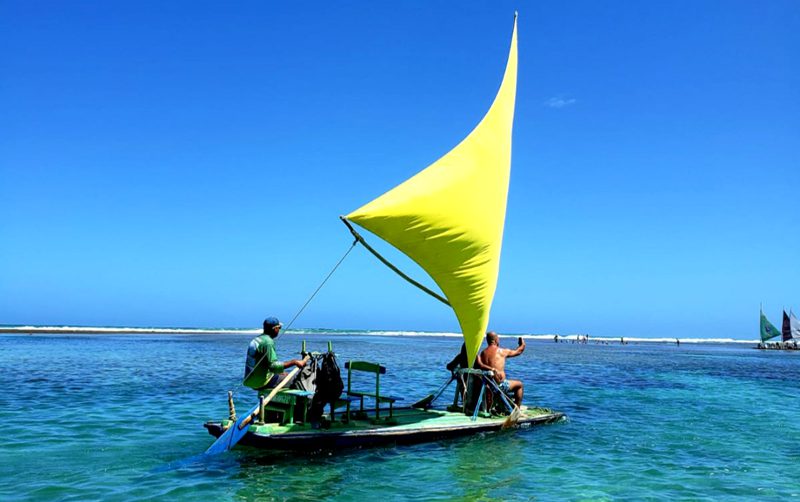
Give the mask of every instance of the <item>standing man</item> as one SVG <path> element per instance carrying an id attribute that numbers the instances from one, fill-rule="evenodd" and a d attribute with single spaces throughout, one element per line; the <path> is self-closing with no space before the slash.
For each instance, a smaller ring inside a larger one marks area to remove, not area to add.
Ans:
<path id="1" fill-rule="evenodd" d="M 525 343 L 521 336 L 518 339 L 518 346 L 515 350 L 501 348 L 499 344 L 499 336 L 494 332 L 489 332 L 486 336 L 488 347 L 482 351 L 479 357 L 481 364 L 490 367 L 494 372 L 494 378 L 502 392 L 509 393 L 513 393 L 514 399 L 517 407 L 521 406 L 524 391 L 522 382 L 518 380 L 510 380 L 506 378 L 505 367 L 505 362 L 506 358 L 518 356 L 524 352 L 525 348 Z"/>
<path id="2" fill-rule="evenodd" d="M 296 359 L 284 362 L 278 360 L 274 340 L 279 335 L 282 325 L 276 317 L 267 317 L 263 323 L 263 333 L 251 341 L 248 347 L 243 385 L 256 389 L 275 386 L 286 376 L 282 371 L 292 366 L 300 368 L 305 367 L 305 361 Z"/>

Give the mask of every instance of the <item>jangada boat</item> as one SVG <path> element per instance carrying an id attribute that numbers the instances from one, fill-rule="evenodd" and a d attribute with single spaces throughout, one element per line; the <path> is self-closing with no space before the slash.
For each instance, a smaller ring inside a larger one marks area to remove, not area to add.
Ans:
<path id="1" fill-rule="evenodd" d="M 517 25 L 515 16 L 508 61 L 500 88 L 490 109 L 474 130 L 458 145 L 434 163 L 403 183 L 342 218 L 354 237 L 353 247 L 359 243 L 408 281 L 453 309 L 461 328 L 469 362 L 476 358 L 488 326 L 490 309 L 497 283 L 510 173 L 511 141 L 517 79 Z M 348 361 L 345 365 L 347 372 L 347 388 L 338 399 L 328 404 L 330 411 L 320 423 L 312 423 L 305 417 L 314 393 L 301 389 L 284 390 L 280 384 L 245 415 L 237 416 L 229 393 L 229 419 L 204 424 L 210 433 L 219 438 L 209 450 L 209 454 L 225 451 L 237 443 L 275 450 L 313 450 L 388 444 L 407 444 L 510 428 L 523 428 L 557 421 L 565 417 L 562 413 L 543 408 L 516 407 L 497 386 L 490 373 L 467 369 L 459 369 L 439 391 L 405 408 L 393 406 L 404 399 L 383 394 L 380 388 L 380 375 L 387 371 L 380 365 L 363 361 Z M 408 256 L 428 273 L 441 290 L 439 294 L 412 280 L 377 253 L 354 228 L 353 223 L 370 231 Z M 453 381 L 457 381 L 454 400 L 450 406 L 436 408 L 435 401 Z M 369 391 L 357 390 L 352 380 L 367 378 Z M 324 355 L 307 353 L 303 347 L 303 357 L 319 358 Z"/>
<path id="2" fill-rule="evenodd" d="M 783 316 L 782 329 L 780 331 L 769 321 L 761 309 L 760 314 L 760 332 L 761 340 L 755 348 L 761 350 L 800 350 L 798 343 L 800 340 L 800 323 L 791 310 L 788 315 L 784 309 Z M 781 340 L 778 342 L 768 343 L 768 341 L 781 335 Z"/>

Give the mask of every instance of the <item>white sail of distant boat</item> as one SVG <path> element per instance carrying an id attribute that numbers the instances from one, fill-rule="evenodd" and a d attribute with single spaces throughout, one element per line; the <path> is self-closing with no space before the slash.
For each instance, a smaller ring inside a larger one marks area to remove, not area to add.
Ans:
<path id="1" fill-rule="evenodd" d="M 789 315 L 790 321 L 790 331 L 792 339 L 800 341 L 800 321 L 795 316 L 791 310 Z"/>

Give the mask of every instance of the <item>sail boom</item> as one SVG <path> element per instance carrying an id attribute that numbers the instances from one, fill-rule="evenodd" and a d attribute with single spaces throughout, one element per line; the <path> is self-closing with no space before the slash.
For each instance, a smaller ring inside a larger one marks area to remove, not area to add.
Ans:
<path id="1" fill-rule="evenodd" d="M 451 306 L 449 302 L 440 295 L 412 278 L 403 272 L 385 258 L 372 247 L 366 241 L 352 226 L 348 220 L 344 216 L 340 216 L 340 218 L 350 231 L 356 240 L 380 261 L 397 274 L 411 284 L 448 306 Z"/>

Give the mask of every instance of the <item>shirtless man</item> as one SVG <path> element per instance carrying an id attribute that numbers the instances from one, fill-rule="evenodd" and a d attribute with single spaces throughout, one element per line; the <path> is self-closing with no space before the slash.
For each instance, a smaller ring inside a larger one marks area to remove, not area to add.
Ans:
<path id="1" fill-rule="evenodd" d="M 525 343 L 521 336 L 518 340 L 518 347 L 513 350 L 499 347 L 499 336 L 494 332 L 488 332 L 486 336 L 488 347 L 482 351 L 479 357 L 481 363 L 486 366 L 491 367 L 494 372 L 494 377 L 500 388 L 503 392 L 509 393 L 513 393 L 515 402 L 518 407 L 521 406 L 523 395 L 523 383 L 518 380 L 509 380 L 506 378 L 505 365 L 506 358 L 518 356 L 524 352 L 525 348 Z"/>

